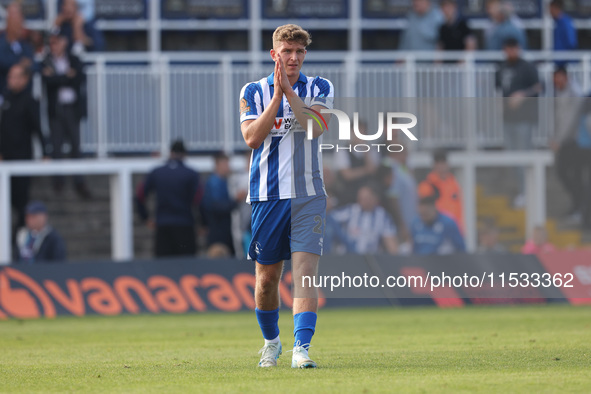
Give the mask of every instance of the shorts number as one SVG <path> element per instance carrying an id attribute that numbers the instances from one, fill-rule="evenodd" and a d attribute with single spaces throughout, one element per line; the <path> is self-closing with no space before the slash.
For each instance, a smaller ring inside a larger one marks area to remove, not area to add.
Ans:
<path id="1" fill-rule="evenodd" d="M 316 215 L 314 218 L 314 220 L 316 223 L 315 227 L 313 228 L 313 232 L 318 234 L 322 234 L 322 218 L 320 215 Z"/>

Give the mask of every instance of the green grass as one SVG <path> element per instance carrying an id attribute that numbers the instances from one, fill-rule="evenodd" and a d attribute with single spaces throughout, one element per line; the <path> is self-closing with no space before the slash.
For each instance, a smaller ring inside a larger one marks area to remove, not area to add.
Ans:
<path id="1" fill-rule="evenodd" d="M 473 307 L 445 310 L 433 308 L 322 310 L 310 354 L 319 365 L 318 370 L 291 370 L 289 353 L 284 353 L 276 369 L 257 369 L 258 351 L 262 342 L 253 313 L 172 315 L 68 318 L 49 320 L 0 322 L 0 392 L 336 392 L 587 392 L 591 392 L 591 308 L 561 305 L 528 307 Z M 285 350 L 290 349 L 292 338 L 292 321 L 288 312 L 281 314 L 280 325 Z"/>

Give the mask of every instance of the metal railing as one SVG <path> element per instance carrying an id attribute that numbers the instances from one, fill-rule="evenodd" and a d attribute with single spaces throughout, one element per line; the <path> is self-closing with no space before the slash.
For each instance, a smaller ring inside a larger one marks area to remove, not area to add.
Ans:
<path id="1" fill-rule="evenodd" d="M 207 151 L 224 150 L 228 152 L 246 149 L 239 130 L 238 113 L 238 93 L 244 84 L 267 75 L 272 69 L 270 63 L 265 63 L 268 54 L 262 53 L 255 59 L 247 52 L 207 53 L 173 53 L 155 56 L 151 54 L 113 54 L 87 55 L 89 117 L 82 130 L 82 150 L 102 158 L 114 153 L 135 153 L 166 152 L 171 139 L 183 138 L 191 151 Z M 303 70 L 309 75 L 321 75 L 332 80 L 338 97 L 411 97 L 424 98 L 499 97 L 495 85 L 495 62 L 502 60 L 501 52 L 445 52 L 427 53 L 369 52 L 356 56 L 349 52 L 327 52 L 310 54 Z M 450 147 L 472 149 L 502 146 L 503 138 L 499 109 L 492 106 L 479 110 L 470 130 L 452 129 L 422 136 L 419 148 Z M 527 52 L 524 57 L 537 62 L 541 80 L 544 84 L 544 96 L 553 97 L 552 76 L 555 59 L 572 60 L 568 72 L 585 92 L 591 90 L 591 52 Z M 552 134 L 553 106 L 546 106 L 539 111 L 541 119 L 534 135 L 535 144 L 544 146 Z M 439 111 L 449 113 L 458 109 L 442 107 Z"/>

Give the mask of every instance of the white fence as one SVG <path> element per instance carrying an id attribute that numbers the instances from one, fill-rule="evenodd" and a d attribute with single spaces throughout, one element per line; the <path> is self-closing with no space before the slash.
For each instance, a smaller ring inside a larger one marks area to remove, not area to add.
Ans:
<path id="1" fill-rule="evenodd" d="M 133 259 L 132 178 L 133 173 L 146 173 L 161 162 L 156 159 L 109 159 L 103 160 L 88 159 L 84 160 L 69 160 L 46 162 L 0 162 L 0 264 L 7 264 L 11 259 L 11 242 L 10 177 L 15 176 L 40 176 L 82 174 L 105 175 L 110 176 L 112 259 L 119 261 Z M 481 167 L 502 167 L 513 166 L 526 168 L 526 228 L 531 230 L 533 226 L 545 222 L 546 214 L 546 189 L 545 168 L 553 163 L 553 158 L 550 152 L 514 152 L 472 152 L 454 153 L 449 156 L 450 164 L 458 170 L 458 178 L 462 186 L 463 194 L 466 242 L 469 251 L 474 251 L 477 243 L 476 210 L 476 168 Z M 430 155 L 423 153 L 417 153 L 410 156 L 410 166 L 416 168 L 430 168 L 432 164 Z M 199 171 L 212 171 L 213 163 L 211 158 L 189 159 L 188 164 Z M 231 164 L 234 169 L 244 168 L 243 157 L 235 157 Z"/>
<path id="2" fill-rule="evenodd" d="M 174 54 L 152 57 L 148 54 L 125 55 L 105 54 L 85 58 L 89 62 L 88 75 L 89 116 L 83 128 L 82 147 L 84 151 L 104 157 L 114 153 L 133 153 L 166 152 L 171 139 L 183 138 L 192 151 L 241 150 L 246 148 L 239 131 L 238 112 L 238 93 L 244 84 L 267 75 L 273 68 L 262 61 L 269 54 L 262 54 L 254 62 L 249 54 L 229 52 L 220 58 L 219 53 L 191 54 Z M 332 80 L 338 97 L 409 97 L 426 98 L 499 97 L 495 85 L 495 61 L 502 60 L 502 54 L 494 52 L 462 53 L 439 53 L 361 52 L 358 57 L 348 53 L 331 53 L 311 54 L 303 70 L 310 75 L 321 75 Z M 504 140 L 498 108 L 492 107 L 478 109 L 479 115 L 470 128 L 445 130 L 426 134 L 420 139 L 419 148 L 450 147 L 472 149 L 501 146 Z M 587 52 L 560 53 L 528 52 L 525 57 L 538 62 L 540 77 L 544 84 L 544 96 L 553 97 L 552 76 L 554 58 L 573 59 L 578 62 L 569 64 L 569 73 L 586 93 L 591 89 L 591 55 Z M 540 125 L 534 135 L 535 143 L 544 147 L 553 132 L 553 106 L 544 106 L 540 112 Z M 440 63 L 447 59 L 461 59 L 462 62 Z"/>

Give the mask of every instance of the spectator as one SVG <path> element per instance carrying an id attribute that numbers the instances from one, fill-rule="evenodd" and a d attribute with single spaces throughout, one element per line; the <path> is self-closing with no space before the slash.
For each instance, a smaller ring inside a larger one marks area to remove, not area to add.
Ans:
<path id="1" fill-rule="evenodd" d="M 357 196 L 358 190 L 370 180 L 376 176 L 379 163 L 380 157 L 376 150 L 371 150 L 368 152 L 358 152 L 354 150 L 350 152 L 347 150 L 340 150 L 334 154 L 334 167 L 337 172 L 339 185 L 337 185 L 339 206 L 354 203 Z M 352 129 L 351 134 L 351 146 L 366 142 L 358 138 Z M 367 123 L 364 121 L 359 121 L 359 131 L 362 135 L 367 133 Z"/>
<path id="2" fill-rule="evenodd" d="M 552 252 L 556 250 L 552 244 L 548 242 L 547 237 L 547 232 L 543 226 L 535 226 L 533 230 L 532 238 L 526 242 L 522 249 L 522 254 L 538 254 L 543 253 Z"/>
<path id="3" fill-rule="evenodd" d="M 37 136 L 40 140 L 44 158 L 46 155 L 45 140 L 41 130 L 39 108 L 39 104 L 32 96 L 28 88 L 30 77 L 28 69 L 20 63 L 12 66 L 8 74 L 6 95 L 0 109 L 0 160 L 12 161 L 17 160 L 33 160 L 33 136 Z M 11 177 L 11 203 L 17 212 L 17 227 L 25 226 L 25 209 L 29 199 L 30 177 Z"/>
<path id="4" fill-rule="evenodd" d="M 444 50 L 453 50 L 457 51 L 466 50 L 476 50 L 476 40 L 472 31 L 468 25 L 467 19 L 460 15 L 459 14 L 456 0 L 441 0 L 441 10 L 444 16 L 444 23 L 440 26 L 438 39 L 439 43 L 439 49 Z"/>
<path id="5" fill-rule="evenodd" d="M 541 86 L 536 66 L 521 57 L 521 50 L 519 42 L 514 39 L 507 39 L 504 44 L 505 61 L 500 66 L 496 74 L 496 87 L 501 90 L 503 96 L 510 99 L 504 100 L 505 130 L 505 142 L 512 149 L 527 149 L 532 147 L 532 130 L 533 122 L 537 117 L 537 113 L 527 110 L 535 107 L 527 104 L 532 102 L 525 99 L 529 97 L 537 97 L 541 90 Z"/>
<path id="6" fill-rule="evenodd" d="M 459 229 L 463 232 L 464 225 L 463 214 L 462 191 L 460 186 L 452 172 L 448 163 L 446 150 L 436 150 L 433 155 L 433 169 L 428 175 L 425 181 L 434 187 L 437 191 L 438 197 L 436 201 L 436 206 L 438 211 L 452 218 L 456 223 Z"/>
<path id="7" fill-rule="evenodd" d="M 581 106 L 583 102 L 581 89 L 569 79 L 566 69 L 560 65 L 554 72 L 553 78 L 555 101 L 555 135 L 550 145 L 556 155 L 555 164 L 558 177 L 571 199 L 571 206 L 567 214 L 569 222 L 577 223 L 581 221 L 581 212 L 584 197 L 583 164 L 579 145 L 577 141 L 578 121 L 573 123 L 573 119 L 579 119 Z"/>
<path id="8" fill-rule="evenodd" d="M 417 187 L 416 181 L 411 171 L 407 166 L 408 151 L 406 147 L 403 151 L 390 153 L 390 161 L 393 173 L 393 180 L 388 192 L 388 196 L 395 199 L 400 211 L 400 222 L 397 222 L 399 238 L 401 242 L 400 249 L 411 250 L 404 245 L 411 245 L 410 227 L 415 219 L 418 215 L 417 206 L 418 199 L 416 191 Z"/>
<path id="9" fill-rule="evenodd" d="M 586 96 L 584 103 L 580 108 L 578 117 L 576 116 L 577 121 L 575 124 L 575 140 L 578 147 L 578 169 L 581 173 L 580 196 L 581 206 L 580 208 L 582 216 L 583 226 L 586 229 L 591 229 L 591 103 L 589 99 L 591 96 Z"/>
<path id="10" fill-rule="evenodd" d="M 332 214 L 336 206 L 336 198 L 331 198 L 329 193 L 329 198 L 327 198 L 327 213 L 324 233 L 323 254 L 337 254 L 354 253 L 355 247 L 354 242 L 350 239 L 342 225 L 336 221 Z M 329 173 L 325 168 L 324 172 L 325 176 Z M 325 177 L 325 182 L 327 178 Z"/>
<path id="11" fill-rule="evenodd" d="M 48 217 L 46 205 L 39 201 L 33 201 L 26 206 L 26 227 L 20 229 L 16 237 L 17 243 L 17 247 L 14 253 L 17 255 L 15 260 L 21 263 L 33 263 L 62 262 L 66 262 L 66 249 L 64 241 L 57 231 L 48 224 Z"/>
<path id="12" fill-rule="evenodd" d="M 32 67 L 33 62 L 33 50 L 23 38 L 24 26 L 24 21 L 21 7 L 19 2 L 15 1 L 7 6 L 6 11 L 7 15 L 6 20 L 6 27 L 5 32 L 0 35 L 0 105 L 2 101 L 2 97 L 5 93 L 7 77 L 10 69 L 16 64 L 20 64 L 26 68 Z"/>
<path id="13" fill-rule="evenodd" d="M 95 28 L 93 19 L 86 21 L 82 15 L 78 10 L 78 5 L 76 0 L 63 0 L 61 4 L 60 11 L 54 23 L 54 29 L 58 31 L 62 34 L 68 37 L 70 45 L 69 49 L 77 55 L 85 51 L 89 52 L 104 51 L 104 40 L 100 31 Z"/>
<path id="14" fill-rule="evenodd" d="M 185 165 L 184 161 L 186 150 L 183 142 L 179 140 L 172 143 L 170 156 L 165 165 L 158 167 L 150 172 L 143 183 L 138 186 L 136 194 L 136 203 L 139 215 L 143 221 L 147 222 L 149 227 L 155 228 L 155 257 L 174 256 L 194 256 L 197 249 L 196 241 L 195 220 L 192 209 L 198 205 L 201 195 L 201 190 L 199 180 L 199 174 Z M 150 219 L 145 203 L 146 199 L 153 191 L 156 195 L 156 218 L 155 222 Z"/>
<path id="15" fill-rule="evenodd" d="M 521 51 L 518 40 L 511 38 L 504 43 L 504 51 L 506 59 L 500 66 L 496 74 L 496 84 L 505 98 L 503 102 L 504 141 L 506 150 L 528 150 L 533 148 L 533 131 L 538 118 L 537 109 L 537 102 L 528 98 L 537 97 L 541 90 L 541 86 L 535 65 L 521 58 Z M 522 207 L 524 203 L 523 186 L 525 180 L 523 169 L 517 169 L 516 174 L 518 189 L 513 204 L 517 207 Z"/>
<path id="16" fill-rule="evenodd" d="M 384 208 L 379 205 L 378 193 L 372 187 L 364 186 L 359 189 L 357 196 L 357 202 L 336 210 L 330 214 L 331 218 L 343 228 L 346 235 L 346 242 L 351 244 L 352 250 L 347 251 L 358 254 L 376 254 L 384 251 L 390 254 L 397 254 L 397 249 L 396 228 Z"/>
<path id="17" fill-rule="evenodd" d="M 208 258 L 214 259 L 225 258 L 229 258 L 233 255 L 231 251 L 226 244 L 219 243 L 215 243 L 210 245 L 209 244 L 206 255 Z"/>
<path id="18" fill-rule="evenodd" d="M 215 163 L 215 167 L 214 171 L 209 178 L 206 184 L 205 191 L 202 203 L 204 213 L 208 228 L 207 247 L 209 248 L 217 244 L 226 246 L 231 256 L 234 255 L 235 251 L 232 235 L 232 213 L 237 207 L 239 201 L 244 201 L 247 193 L 246 190 L 241 190 L 235 199 L 231 197 L 228 188 L 228 179 L 230 172 L 229 158 L 223 153 L 219 153 L 214 156 Z"/>
<path id="19" fill-rule="evenodd" d="M 246 196 L 248 192 L 249 179 L 250 159 L 251 152 L 249 151 L 244 156 L 245 166 L 239 171 L 234 172 L 229 179 L 229 188 L 230 194 L 237 202 L 237 209 L 232 214 L 232 233 L 234 240 L 234 244 L 237 258 L 245 258 L 252 238 L 251 225 L 252 208 L 242 196 Z"/>
<path id="20" fill-rule="evenodd" d="M 432 51 L 437 49 L 437 44 L 439 28 L 443 22 L 443 16 L 438 7 L 432 6 L 430 0 L 412 0 L 412 9 L 407 15 L 407 27 L 402 33 L 399 45 L 399 50 L 415 50 Z"/>
<path id="21" fill-rule="evenodd" d="M 506 41 L 510 39 L 516 40 L 521 48 L 527 48 L 527 43 L 525 33 L 515 22 L 511 17 L 512 12 L 510 4 L 502 0 L 489 0 L 486 5 L 487 11 L 492 22 L 491 27 L 485 32 L 485 49 L 490 50 L 502 50 Z"/>
<path id="22" fill-rule="evenodd" d="M 555 51 L 563 51 L 576 50 L 578 45 L 577 38 L 577 34 L 572 20 L 564 11 L 564 4 L 563 0 L 552 0 L 549 5 L 549 12 L 554 20 L 553 41 L 553 46 Z M 563 65 L 567 63 L 566 61 L 557 61 L 557 65 Z"/>
<path id="23" fill-rule="evenodd" d="M 86 111 L 86 104 L 82 93 L 85 82 L 85 76 L 82 62 L 74 55 L 67 52 L 68 38 L 62 35 L 52 35 L 49 39 L 49 45 L 50 51 L 43 61 L 42 66 L 42 76 L 47 98 L 47 111 L 51 135 L 52 155 L 53 159 L 60 159 L 64 157 L 63 148 L 66 141 L 69 146 L 69 157 L 74 158 L 80 158 L 80 122 Z M 74 179 L 75 189 L 80 197 L 87 199 L 91 197 L 83 177 L 77 175 Z M 55 177 L 54 182 L 54 189 L 60 193 L 64 185 L 64 177 Z"/>
<path id="24" fill-rule="evenodd" d="M 34 63 L 38 64 L 42 63 L 45 58 L 49 52 L 49 51 L 46 45 L 46 36 L 44 31 L 38 30 L 32 30 L 29 34 L 29 41 L 32 47 Z"/>
<path id="25" fill-rule="evenodd" d="M 413 241 L 413 253 L 425 255 L 458 253 L 466 251 L 464 240 L 456 223 L 453 219 L 437 210 L 436 206 L 436 202 L 438 198 L 437 191 L 433 186 L 423 181 L 419 186 L 418 191 L 419 199 L 419 216 L 416 218 L 411 227 L 411 233 Z"/>
<path id="26" fill-rule="evenodd" d="M 492 224 L 486 224 L 482 229 L 479 235 L 479 240 L 478 253 L 484 254 L 488 254 L 505 253 L 506 249 L 498 240 L 499 231 L 497 227 Z"/>

